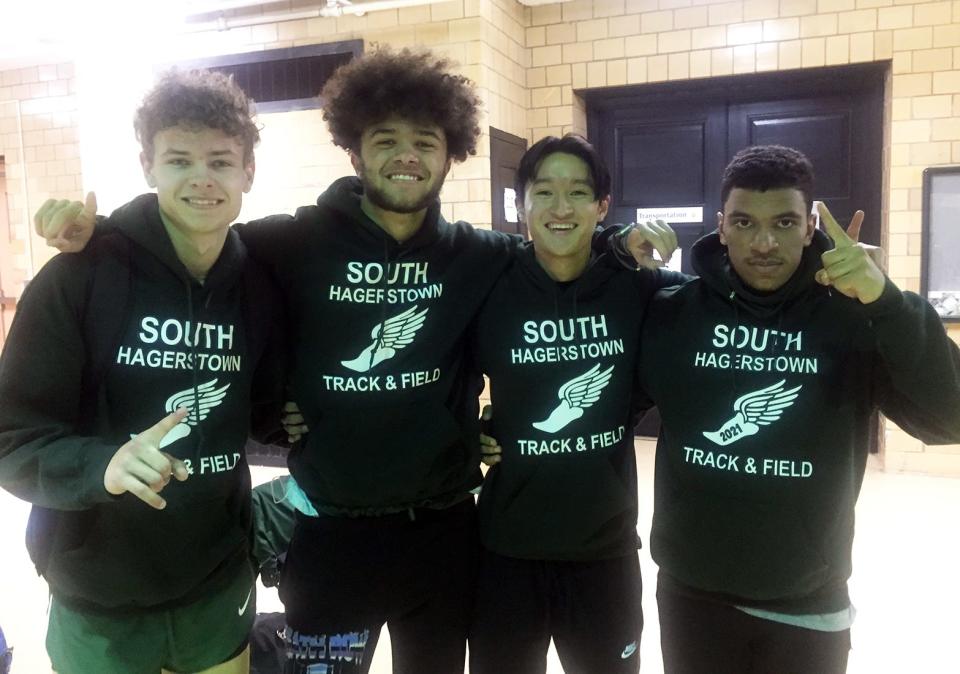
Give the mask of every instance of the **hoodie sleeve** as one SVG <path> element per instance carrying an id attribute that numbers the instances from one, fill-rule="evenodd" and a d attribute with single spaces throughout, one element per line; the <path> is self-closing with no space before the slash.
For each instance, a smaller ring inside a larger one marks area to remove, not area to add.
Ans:
<path id="1" fill-rule="evenodd" d="M 58 255 L 42 269 L 23 293 L 0 360 L 0 475 L 0 485 L 16 496 L 40 506 L 65 510 L 80 510 L 115 499 L 102 486 L 107 464 L 119 447 L 94 437 L 83 437 L 77 431 L 83 424 L 81 410 L 85 395 L 81 383 L 86 354 L 82 326 L 82 305 L 90 271 L 86 255 Z"/>
<path id="2" fill-rule="evenodd" d="M 253 375 L 251 394 L 251 436 L 260 443 L 290 446 L 281 424 L 282 404 L 292 396 L 285 395 L 285 385 L 288 380 L 288 355 L 291 351 L 285 306 L 273 280 L 265 277 L 261 284 L 264 288 L 264 296 L 255 299 L 264 305 L 260 310 L 267 313 L 261 320 L 262 328 L 266 331 L 265 343 Z"/>
<path id="3" fill-rule="evenodd" d="M 292 245 L 299 245 L 299 240 L 293 231 L 297 226 L 297 217 L 284 214 L 276 214 L 246 223 L 238 223 L 233 226 L 252 257 L 269 268 L 271 272 L 276 273 L 284 264 L 288 257 L 288 248 Z M 298 216 L 302 209 L 298 209 Z"/>
<path id="4" fill-rule="evenodd" d="M 282 408 L 284 401 L 284 380 L 286 351 L 279 336 L 273 335 L 268 343 L 253 375 L 251 398 L 251 437 L 259 443 L 288 446 L 281 422 Z"/>
<path id="5" fill-rule="evenodd" d="M 939 316 L 930 304 L 914 293 L 901 291 L 888 279 L 882 295 L 877 301 L 865 307 L 875 339 L 877 356 L 874 371 L 874 388 L 877 402 L 882 412 L 907 432 L 928 444 L 947 444 L 960 442 L 960 349 L 947 335 Z"/>
<path id="6" fill-rule="evenodd" d="M 679 272 L 672 271 L 664 268 L 660 268 L 654 271 L 654 282 L 655 290 L 659 290 L 670 287 L 679 286 L 691 280 L 695 277 Z"/>

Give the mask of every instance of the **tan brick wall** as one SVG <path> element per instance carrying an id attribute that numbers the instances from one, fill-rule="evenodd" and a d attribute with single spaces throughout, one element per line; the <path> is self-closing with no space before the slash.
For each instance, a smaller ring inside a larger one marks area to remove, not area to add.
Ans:
<path id="1" fill-rule="evenodd" d="M 891 278 L 903 289 L 920 289 L 921 173 L 926 166 L 960 163 L 960 2 L 914 2 L 903 0 L 609 0 L 568 2 L 531 8 L 527 40 L 534 61 L 527 75 L 531 93 L 529 118 L 534 136 L 580 129 L 582 104 L 567 90 L 875 61 L 892 61 L 885 148 L 885 232 Z M 886 458 L 889 469 L 929 471 L 960 475 L 960 447 L 925 447 L 888 423 Z M 950 330 L 957 340 L 960 328 Z"/>
<path id="2" fill-rule="evenodd" d="M 532 51 L 526 47 L 526 13 L 522 5 L 511 0 L 450 0 L 423 6 L 371 12 L 362 17 L 318 18 L 236 29 L 221 33 L 203 33 L 185 37 L 180 46 L 182 59 L 249 50 L 272 49 L 363 38 L 367 50 L 382 44 L 396 47 L 425 46 L 458 62 L 460 72 L 477 83 L 484 110 L 477 155 L 453 167 L 441 195 L 445 217 L 466 220 L 480 226 L 490 227 L 491 215 L 488 126 L 529 138 L 527 73 Z M 328 134 L 316 111 L 262 115 L 263 139 L 258 154 L 258 178 L 242 214 L 244 218 L 271 212 L 290 212 L 298 205 L 314 202 L 317 194 L 333 178 L 352 172 L 345 153 L 328 142 Z M 273 140 L 295 137 L 295 133 L 307 133 L 309 149 L 297 148 L 281 162 L 274 162 Z"/>
<path id="3" fill-rule="evenodd" d="M 70 62 L 21 68 L 0 72 L 0 153 L 4 158 L 6 182 L 5 218 L 0 219 L 6 229 L 0 233 L 0 262 L 4 295 L 19 297 L 31 269 L 37 270 L 54 252 L 33 240 L 33 261 L 30 257 L 29 224 L 33 212 L 49 197 L 80 198 L 81 185 L 74 70 Z"/>
<path id="4" fill-rule="evenodd" d="M 256 152 L 257 169 L 253 189 L 244 198 L 239 220 L 244 221 L 272 213 L 293 213 L 297 207 L 315 203 L 319 193 L 335 179 L 354 173 L 347 153 L 335 146 L 318 110 L 305 110 L 282 113 L 262 114 L 257 117 L 261 128 L 261 142 Z"/>
<path id="5" fill-rule="evenodd" d="M 532 140 L 544 135 L 586 131 L 586 108 L 574 90 L 871 61 L 891 61 L 884 154 L 884 229 L 891 277 L 903 288 L 917 290 L 920 276 L 921 170 L 927 166 L 960 162 L 960 1 L 858 0 L 577 0 L 526 8 L 513 0 L 450 0 L 419 7 L 371 12 L 362 17 L 318 18 L 185 36 L 164 55 L 164 61 L 362 38 L 367 47 L 423 45 L 452 57 L 478 86 L 485 107 L 478 155 L 453 169 L 442 194 L 445 216 L 490 225 L 489 125 Z M 27 267 L 21 183 L 25 171 L 32 205 L 49 195 L 80 198 L 72 72 L 67 66 L 0 73 L 0 150 L 8 159 L 13 252 L 21 267 Z M 332 145 L 316 110 L 265 115 L 256 186 L 244 206 L 243 218 L 292 209 L 313 200 L 332 178 L 351 172 L 345 153 Z M 928 448 L 908 440 L 892 425 L 888 433 L 886 459 L 891 469 L 930 470 L 960 475 L 960 452 L 955 448 Z M 11 98 L 30 102 L 22 135 L 29 140 L 25 166 L 15 146 L 22 130 L 11 127 Z M 39 245 L 38 261 L 47 253 Z M 960 340 L 960 329 L 950 330 Z"/>

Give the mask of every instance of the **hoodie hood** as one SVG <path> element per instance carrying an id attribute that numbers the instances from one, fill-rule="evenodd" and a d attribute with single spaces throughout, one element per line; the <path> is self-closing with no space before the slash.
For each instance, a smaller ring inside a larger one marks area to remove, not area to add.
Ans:
<path id="1" fill-rule="evenodd" d="M 731 267 L 726 248 L 720 241 L 719 234 L 715 231 L 700 238 L 693 246 L 691 262 L 695 271 L 711 289 L 728 298 L 742 309 L 759 318 L 769 318 L 777 313 L 784 305 L 805 292 L 812 283 L 815 272 L 822 266 L 820 256 L 832 247 L 830 240 L 821 230 L 815 230 L 811 243 L 804 249 L 799 266 L 784 285 L 771 293 L 760 293 L 752 289 L 743 282 Z"/>
<path id="2" fill-rule="evenodd" d="M 354 175 L 337 179 L 318 198 L 317 203 L 319 207 L 335 211 L 333 221 L 351 232 L 350 236 L 355 236 L 357 231 L 365 239 L 384 242 L 390 251 L 398 251 L 408 252 L 421 249 L 435 242 L 447 224 L 440 212 L 440 202 L 436 199 L 427 209 L 422 226 L 411 238 L 401 244 L 397 242 L 362 210 L 361 203 L 363 188 L 361 180 Z"/>
<path id="3" fill-rule="evenodd" d="M 579 276 L 568 282 L 557 282 L 552 278 L 537 260 L 533 243 L 528 241 L 524 245 L 519 257 L 519 265 L 522 272 L 527 278 L 530 285 L 543 292 L 561 297 L 571 295 L 581 298 L 589 298 L 595 296 L 609 279 L 619 271 L 616 262 L 603 264 L 609 254 L 597 255 L 592 253 L 587 265 Z"/>
<path id="4" fill-rule="evenodd" d="M 194 281 L 178 257 L 161 218 L 156 193 L 147 193 L 139 196 L 114 211 L 110 217 L 111 223 L 115 225 L 116 230 L 147 251 L 182 281 L 189 282 Z M 209 271 L 203 285 L 212 291 L 234 285 L 241 274 L 247 255 L 244 246 L 236 232 L 230 229 L 219 257 Z"/>

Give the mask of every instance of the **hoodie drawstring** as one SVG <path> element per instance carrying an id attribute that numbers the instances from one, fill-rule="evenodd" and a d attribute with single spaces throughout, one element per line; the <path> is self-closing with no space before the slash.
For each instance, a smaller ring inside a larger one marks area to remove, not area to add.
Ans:
<path id="1" fill-rule="evenodd" d="M 373 367 L 375 354 L 381 349 L 384 343 L 384 327 L 386 319 L 387 307 L 387 303 L 386 298 L 389 274 L 390 263 L 389 256 L 389 245 L 387 239 L 384 237 L 384 254 L 383 273 L 381 277 L 380 289 L 381 305 L 381 313 L 378 332 L 376 342 L 374 348 L 370 351 L 368 370 Z"/>
<path id="2" fill-rule="evenodd" d="M 189 423 L 189 419 L 193 417 L 196 421 L 196 427 L 198 435 L 198 442 L 196 446 L 197 457 L 205 440 L 202 424 L 199 423 L 199 413 L 198 372 L 197 367 L 198 363 L 197 344 L 199 332 L 197 328 L 193 310 L 192 283 L 188 278 L 186 282 L 188 309 L 188 325 L 187 336 L 189 340 L 191 352 L 191 366 L 193 390 L 193 407 L 189 411 L 185 421 Z M 189 339 L 189 332 L 192 328 L 194 332 L 193 338 Z M 210 298 L 208 294 L 207 305 Z"/>
<path id="3" fill-rule="evenodd" d="M 732 381 L 729 395 L 728 396 L 728 409 L 734 409 L 734 404 L 738 396 L 737 367 L 730 367 L 731 379 Z M 734 316 L 734 323 L 733 330 L 731 334 L 735 337 L 740 324 L 738 302 L 735 291 L 731 290 L 728 298 L 732 305 Z"/>

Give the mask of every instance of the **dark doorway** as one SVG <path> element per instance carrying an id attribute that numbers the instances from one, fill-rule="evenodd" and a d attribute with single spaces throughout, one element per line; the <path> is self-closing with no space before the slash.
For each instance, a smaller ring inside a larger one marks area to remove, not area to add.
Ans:
<path id="1" fill-rule="evenodd" d="M 514 180 L 520 160 L 527 148 L 526 140 L 490 126 L 491 195 L 492 209 L 492 226 L 494 230 L 518 234 L 528 239 L 526 227 L 517 217 L 514 202 Z"/>
<path id="2" fill-rule="evenodd" d="M 610 222 L 635 221 L 638 208 L 683 210 L 688 217 L 672 222 L 685 252 L 698 237 L 715 228 L 722 170 L 734 153 L 749 145 L 778 143 L 798 148 L 809 156 L 816 170 L 815 198 L 824 200 L 841 223 L 847 222 L 858 207 L 866 212 L 860 240 L 879 246 L 881 233 L 883 94 L 887 63 L 722 78 L 578 92 L 587 102 L 589 136 L 609 165 L 614 178 Z M 702 207 L 699 222 L 688 216 Z M 692 271 L 684 255 L 683 271 Z"/>
<path id="3" fill-rule="evenodd" d="M 684 272 L 693 273 L 687 253 L 695 240 L 715 228 L 723 167 L 737 151 L 754 144 L 780 144 L 798 148 L 810 158 L 815 170 L 814 198 L 825 201 L 842 225 L 848 222 L 858 207 L 866 213 L 859 240 L 876 245 L 881 243 L 881 214 L 884 88 L 889 63 L 875 63 L 576 92 L 586 100 L 589 136 L 610 167 L 613 181 L 610 222 L 629 222 L 637 219 L 637 209 L 651 209 L 678 214 L 671 223 L 678 234 Z M 660 418 L 655 408 L 645 415 L 636 429 L 638 435 L 657 436 Z M 878 452 L 880 424 L 876 420 L 870 450 Z"/>

